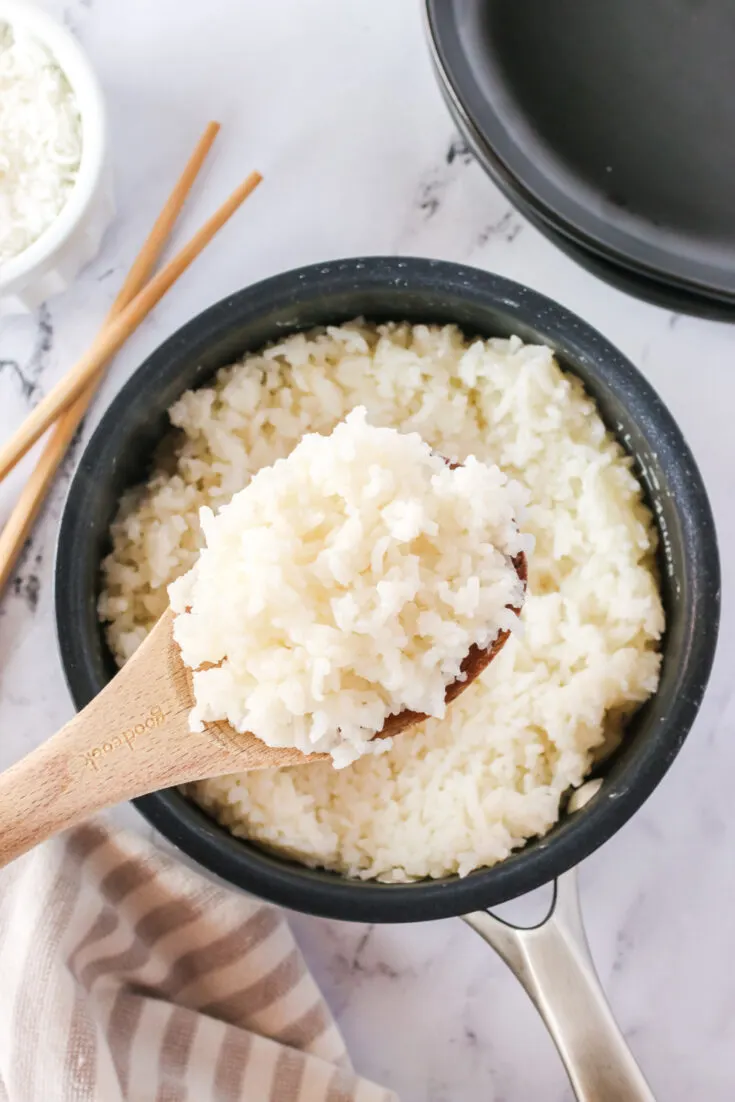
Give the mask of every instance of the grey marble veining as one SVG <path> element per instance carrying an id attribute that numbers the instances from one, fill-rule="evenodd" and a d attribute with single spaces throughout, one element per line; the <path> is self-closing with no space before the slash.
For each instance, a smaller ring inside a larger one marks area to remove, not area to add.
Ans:
<path id="1" fill-rule="evenodd" d="M 477 167 L 453 129 L 430 71 L 418 5 L 387 0 L 249 0 L 186 0 L 49 0 L 48 6 L 75 31 L 94 59 L 107 96 L 119 215 L 96 259 L 72 290 L 32 317 L 0 320 L 0 430 L 5 436 L 87 345 L 207 118 L 224 123 L 213 157 L 181 223 L 182 241 L 252 167 L 263 170 L 266 182 L 118 355 L 80 436 L 77 449 L 116 390 L 154 346 L 207 304 L 256 279 L 308 262 L 363 253 L 410 253 L 471 263 L 525 282 L 564 303 L 607 334 L 645 372 L 679 420 L 691 444 L 711 493 L 723 548 L 735 546 L 735 432 L 735 329 L 681 316 L 631 300 L 575 266 L 517 214 Z M 593 953 L 613 1007 L 661 1102 L 728 1102 L 735 1095 L 735 973 L 730 965 L 735 944 L 735 818 L 731 793 L 735 754 L 733 565 L 726 551 L 723 623 L 718 661 L 698 723 L 670 774 L 634 820 L 582 869 L 583 904 Z M 398 1089 L 404 1102 L 561 1102 L 571 1097 L 560 1063 L 529 1001 L 499 959 L 459 920 L 405 927 L 352 926 L 295 915 L 295 932 L 340 1021 L 359 1070 Z M 0 610 L 0 765 L 7 765 L 60 725 L 72 711 L 56 651 L 52 579 L 55 535 L 74 455 L 68 459 Z M 6 514 L 29 467 L 28 461 L 0 487 L 0 521 Z M 135 812 L 121 808 L 115 818 L 143 830 Z"/>

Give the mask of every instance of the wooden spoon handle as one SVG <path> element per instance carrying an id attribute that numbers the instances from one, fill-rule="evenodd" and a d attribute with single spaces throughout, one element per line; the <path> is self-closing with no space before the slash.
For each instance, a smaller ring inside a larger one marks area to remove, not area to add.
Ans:
<path id="1" fill-rule="evenodd" d="M 178 679 L 186 674 L 145 661 L 152 649 L 147 644 L 91 703 L 49 740 L 0 775 L 0 868 L 57 831 L 72 826 L 102 808 L 140 794 L 178 782 L 177 776 L 191 764 L 187 750 L 188 741 L 201 742 L 187 731 L 187 716 L 191 700 L 187 689 Z M 182 741 L 183 754 L 172 758 L 160 746 L 162 732 Z M 212 740 L 204 737 L 207 750 Z"/>
<path id="2" fill-rule="evenodd" d="M 252 769 L 301 765 L 322 755 L 306 758 L 294 748 L 271 748 L 249 733 L 238 734 L 225 723 L 208 724 L 202 733 L 191 733 L 187 720 L 193 701 L 189 677 L 172 636 L 173 615 L 169 609 L 126 665 L 96 698 L 53 737 L 0 776 L 0 868 L 60 830 L 80 822 L 99 810 L 153 791 L 219 775 Z"/>

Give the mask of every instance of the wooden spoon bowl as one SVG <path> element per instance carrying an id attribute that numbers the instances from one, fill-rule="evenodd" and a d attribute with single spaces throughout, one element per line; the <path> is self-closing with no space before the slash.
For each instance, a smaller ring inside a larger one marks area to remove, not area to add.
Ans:
<path id="1" fill-rule="evenodd" d="M 0 775 L 0 868 L 60 830 L 70 827 L 106 807 L 161 789 L 240 771 L 297 765 L 328 759 L 328 755 L 304 755 L 294 748 L 271 748 L 251 733 L 238 733 L 225 722 L 208 723 L 200 734 L 189 731 L 189 714 L 194 704 L 190 670 L 184 665 L 172 633 L 174 614 L 168 610 L 125 666 L 90 704 L 42 745 Z M 461 667 L 465 677 L 448 686 L 445 699 L 452 701 L 474 681 L 501 649 L 510 634 L 504 630 L 485 651 L 473 646 Z M 389 718 L 378 737 L 390 737 L 427 717 L 406 710 Z M 528 570 L 523 553 L 513 560 L 519 577 L 526 584 Z"/>
<path id="2" fill-rule="evenodd" d="M 470 684 L 479 677 L 504 646 L 510 635 L 510 630 L 500 631 L 490 646 L 483 649 L 473 645 L 460 666 L 464 678 L 456 680 L 447 687 L 445 695 L 445 703 L 450 703 L 463 693 Z M 382 729 L 375 737 L 391 737 L 402 732 L 411 726 L 428 718 L 425 714 L 406 710 L 388 717 Z M 527 562 L 525 554 L 521 552 L 512 561 L 525 592 L 527 585 Z M 520 608 L 512 606 L 512 611 L 519 615 Z"/>

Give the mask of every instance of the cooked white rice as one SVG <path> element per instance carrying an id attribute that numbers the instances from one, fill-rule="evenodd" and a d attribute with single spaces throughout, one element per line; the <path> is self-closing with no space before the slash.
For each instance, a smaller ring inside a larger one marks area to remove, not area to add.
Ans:
<path id="1" fill-rule="evenodd" d="M 192 670 L 195 705 L 190 714 L 191 731 L 202 731 L 206 722 L 224 720 L 240 732 L 250 731 L 268 745 L 331 754 L 335 767 L 346 767 L 363 754 L 387 752 L 393 740 L 374 738 L 389 717 L 408 710 L 440 719 L 446 714 L 445 692 L 450 683 L 463 680 L 462 664 L 474 645 L 486 650 L 501 633 L 514 629 L 526 593 L 512 560 L 530 548 L 516 521 L 525 493 L 496 467 L 471 458 L 454 470 L 416 434 L 368 424 L 364 407 L 357 407 L 329 435 L 307 434 L 288 457 L 262 469 L 216 515 L 206 506 L 199 513 L 205 546 L 193 567 L 169 586 L 174 636 L 185 664 Z"/>
<path id="2" fill-rule="evenodd" d="M 295 336 L 220 372 L 214 385 L 184 395 L 171 410 L 171 420 L 181 433 L 146 486 L 126 495 L 112 530 L 113 550 L 105 562 L 100 614 L 108 623 L 109 642 L 121 663 L 131 654 L 167 605 L 166 585 L 193 565 L 201 544 L 199 507 L 219 508 L 261 468 L 288 454 L 306 432 L 328 432 L 356 405 L 365 405 L 371 423 L 417 432 L 441 455 L 462 460 L 471 454 L 495 464 L 529 490 L 523 529 L 535 537 L 522 637 L 516 632 L 484 674 L 449 708 L 445 720 L 430 720 L 395 741 L 389 752 L 337 771 L 328 763 L 219 778 L 193 786 L 193 797 L 233 832 L 291 853 L 306 863 L 361 877 L 396 881 L 466 872 L 500 861 L 529 838 L 546 832 L 558 818 L 561 795 L 582 783 L 601 747 L 620 737 L 626 719 L 657 687 L 663 615 L 653 564 L 656 535 L 629 460 L 605 427 L 578 380 L 561 372 L 550 350 L 511 340 L 467 341 L 455 327 L 353 324 Z"/>

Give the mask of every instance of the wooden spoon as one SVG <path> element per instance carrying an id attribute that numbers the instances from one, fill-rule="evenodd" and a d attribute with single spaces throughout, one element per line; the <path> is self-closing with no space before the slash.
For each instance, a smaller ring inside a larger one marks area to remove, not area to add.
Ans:
<path id="1" fill-rule="evenodd" d="M 126 665 L 98 695 L 54 736 L 0 775 L 0 868 L 60 830 L 73 826 L 99 810 L 160 789 L 230 773 L 270 767 L 292 766 L 329 758 L 325 754 L 306 756 L 294 748 L 272 748 L 250 733 L 239 733 L 224 722 L 209 723 L 201 734 L 189 731 L 188 718 L 194 703 L 189 669 L 184 665 L 172 634 L 173 614 L 169 609 Z M 503 630 L 488 649 L 472 648 L 461 667 L 466 679 L 452 683 L 446 693 L 447 702 L 455 699 L 488 665 L 504 645 L 509 633 Z M 378 737 L 392 736 L 427 717 L 407 711 L 389 717 Z M 526 584 L 528 567 L 523 553 L 513 559 L 519 578 Z"/>

